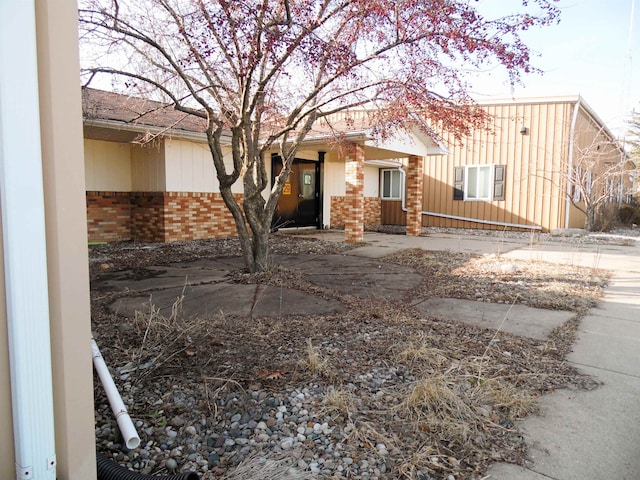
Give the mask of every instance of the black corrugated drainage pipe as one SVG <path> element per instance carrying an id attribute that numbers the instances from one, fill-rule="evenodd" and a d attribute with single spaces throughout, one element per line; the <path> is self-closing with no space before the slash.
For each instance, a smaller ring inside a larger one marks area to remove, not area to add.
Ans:
<path id="1" fill-rule="evenodd" d="M 164 475 L 160 476 L 146 475 L 131 471 L 125 468 L 97 453 L 97 476 L 98 480 L 199 480 L 200 477 L 195 472 L 189 472 L 173 475 Z"/>

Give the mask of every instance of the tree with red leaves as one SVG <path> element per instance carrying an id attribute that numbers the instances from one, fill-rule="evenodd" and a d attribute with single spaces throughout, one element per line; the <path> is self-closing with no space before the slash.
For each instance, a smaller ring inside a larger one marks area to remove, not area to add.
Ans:
<path id="1" fill-rule="evenodd" d="M 125 84 L 145 85 L 162 94 L 177 110 L 207 119 L 206 133 L 222 196 L 235 221 L 247 269 L 253 273 L 267 268 L 268 237 L 274 211 L 298 149 L 315 122 L 349 109 L 364 108 L 371 112 L 368 125 L 382 137 L 401 129 L 417 114 L 446 130 L 462 136 L 483 118 L 468 95 L 468 83 L 462 72 L 501 65 L 513 83 L 519 82 L 521 74 L 532 71 L 530 52 L 520 37 L 524 30 L 557 22 L 559 12 L 552 0 L 524 0 L 517 7 L 523 11 L 499 18 L 485 18 L 469 0 L 81 0 L 79 10 L 81 43 L 85 75 L 110 74 L 125 79 Z M 278 148 L 283 161 L 283 169 L 270 187 L 264 154 Z M 222 137 L 230 131 L 233 167 L 224 165 Z M 241 204 L 232 194 L 231 186 L 241 181 L 244 194 Z"/>

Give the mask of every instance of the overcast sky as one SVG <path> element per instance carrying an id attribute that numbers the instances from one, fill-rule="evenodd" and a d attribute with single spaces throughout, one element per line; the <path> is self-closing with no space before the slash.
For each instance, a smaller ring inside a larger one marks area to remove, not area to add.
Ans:
<path id="1" fill-rule="evenodd" d="M 526 33 L 525 41 L 539 56 L 534 59 L 534 64 L 546 73 L 542 75 L 531 75 L 524 78 L 525 87 L 517 87 L 512 90 L 503 72 L 495 71 L 486 73 L 474 88 L 475 98 L 498 97 L 526 97 L 572 95 L 580 94 L 584 99 L 616 135 L 621 135 L 625 130 L 624 125 L 632 109 L 640 113 L 640 11 L 640 2 L 633 0 L 560 0 L 558 4 L 562 11 L 560 24 Z M 522 4 L 519 0 L 481 0 L 480 7 L 504 14 Z M 630 24 L 633 2 L 635 1 L 635 16 Z"/>

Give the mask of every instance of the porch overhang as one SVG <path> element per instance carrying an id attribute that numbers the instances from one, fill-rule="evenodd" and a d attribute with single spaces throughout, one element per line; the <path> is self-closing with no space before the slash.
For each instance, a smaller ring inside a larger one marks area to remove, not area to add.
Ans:
<path id="1" fill-rule="evenodd" d="M 445 155 L 449 153 L 446 147 L 438 140 L 427 134 L 416 126 L 407 131 L 402 131 L 382 140 L 374 138 L 372 134 L 366 130 L 346 132 L 340 135 L 338 140 L 333 134 L 311 134 L 303 141 L 301 149 L 319 149 L 330 150 L 334 148 L 340 143 L 349 143 L 364 146 L 365 160 L 388 160 L 415 156 L 424 157 L 434 155 Z"/>

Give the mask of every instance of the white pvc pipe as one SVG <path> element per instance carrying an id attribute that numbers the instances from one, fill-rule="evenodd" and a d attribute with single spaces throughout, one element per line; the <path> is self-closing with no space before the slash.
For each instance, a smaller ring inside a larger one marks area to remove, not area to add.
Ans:
<path id="1" fill-rule="evenodd" d="M 421 215 L 426 215 L 462 221 L 491 225 L 537 230 L 542 230 L 542 227 L 534 225 L 519 224 L 479 219 L 439 213 L 426 211 L 420 211 Z M 408 210 L 405 205 L 405 185 L 406 173 L 404 170 L 403 166 L 397 166 L 398 170 L 400 171 L 402 180 L 401 189 L 401 207 L 402 211 L 407 212 Z"/>
<path id="2" fill-rule="evenodd" d="M 94 368 L 97 372 L 109 401 L 110 406 L 115 417 L 126 446 L 129 450 L 137 448 L 140 444 L 140 439 L 134 425 L 114 382 L 98 347 L 93 337 L 91 343 Z"/>
<path id="3" fill-rule="evenodd" d="M 45 218 L 40 130 L 39 93 L 37 61 L 35 1 L 0 0 L 0 186 L 6 306 L 12 413 L 11 419 L 2 418 L 2 442 L 13 441 L 15 456 L 15 478 L 22 480 L 56 480 L 55 434 L 46 245 Z M 7 429 L 9 423 L 13 423 L 13 439 Z"/>

